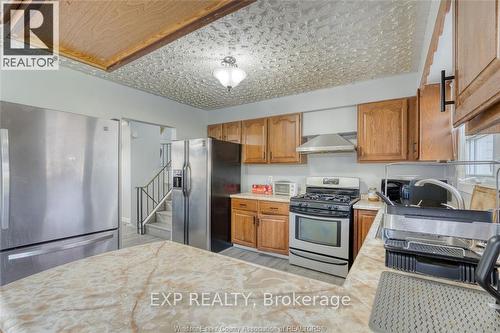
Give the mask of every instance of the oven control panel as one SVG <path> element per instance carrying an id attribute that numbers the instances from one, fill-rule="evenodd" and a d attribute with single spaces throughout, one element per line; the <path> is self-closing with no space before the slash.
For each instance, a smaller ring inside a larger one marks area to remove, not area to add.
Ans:
<path id="1" fill-rule="evenodd" d="M 323 178 L 323 184 L 326 185 L 339 185 L 339 178 Z"/>

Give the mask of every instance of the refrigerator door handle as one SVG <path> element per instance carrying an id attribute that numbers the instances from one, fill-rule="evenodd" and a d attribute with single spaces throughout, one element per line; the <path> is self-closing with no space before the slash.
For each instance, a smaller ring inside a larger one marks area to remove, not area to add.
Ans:
<path id="1" fill-rule="evenodd" d="M 0 131 L 0 154 L 1 176 L 0 201 L 1 212 L 0 213 L 0 225 L 2 230 L 5 230 L 9 228 L 10 188 L 10 172 L 9 149 L 9 144 L 8 129 L 3 129 L 3 127 Z"/>
<path id="2" fill-rule="evenodd" d="M 191 173 L 191 168 L 190 164 L 187 164 L 186 167 L 186 177 L 185 181 L 186 187 L 186 195 L 189 195 L 191 191 L 191 177 L 192 171 Z"/>
<path id="3" fill-rule="evenodd" d="M 67 244 L 41 249 L 24 252 L 12 254 L 8 255 L 8 260 L 14 260 L 31 257 L 50 253 L 57 252 L 70 249 L 87 245 L 99 242 L 113 237 L 113 234 L 104 235 L 96 238 L 85 240 L 80 241 L 73 243 Z"/>
<path id="4" fill-rule="evenodd" d="M 185 198 L 187 195 L 187 183 L 186 185 L 187 179 L 187 164 L 184 164 L 182 168 L 182 192 Z"/>

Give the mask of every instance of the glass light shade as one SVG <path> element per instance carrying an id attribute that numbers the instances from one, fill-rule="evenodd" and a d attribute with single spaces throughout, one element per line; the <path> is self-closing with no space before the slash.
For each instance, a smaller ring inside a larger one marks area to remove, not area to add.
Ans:
<path id="1" fill-rule="evenodd" d="M 246 72 L 241 69 L 237 67 L 231 67 L 226 67 L 216 68 L 213 72 L 214 77 L 218 79 L 221 84 L 229 89 L 236 87 L 240 82 L 246 78 Z"/>

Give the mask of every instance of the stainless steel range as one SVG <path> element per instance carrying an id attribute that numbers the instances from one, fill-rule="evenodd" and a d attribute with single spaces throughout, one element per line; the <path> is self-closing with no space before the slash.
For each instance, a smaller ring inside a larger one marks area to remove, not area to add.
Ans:
<path id="1" fill-rule="evenodd" d="M 307 177 L 306 182 L 306 193 L 291 198 L 290 207 L 290 233 L 289 244 L 290 250 L 289 263 L 338 276 L 346 277 L 352 260 L 352 251 L 351 247 L 353 218 L 353 204 L 359 200 L 359 179 L 347 177 Z"/>

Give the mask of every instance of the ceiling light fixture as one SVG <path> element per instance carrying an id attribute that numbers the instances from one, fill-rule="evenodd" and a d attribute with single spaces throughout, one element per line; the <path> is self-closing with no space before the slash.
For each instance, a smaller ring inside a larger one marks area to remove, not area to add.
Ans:
<path id="1" fill-rule="evenodd" d="M 213 76 L 218 79 L 218 80 L 223 86 L 227 88 L 228 92 L 233 88 L 237 86 L 240 82 L 246 78 L 246 73 L 236 65 L 236 59 L 231 56 L 226 56 L 221 62 L 221 66 L 213 71 Z"/>

